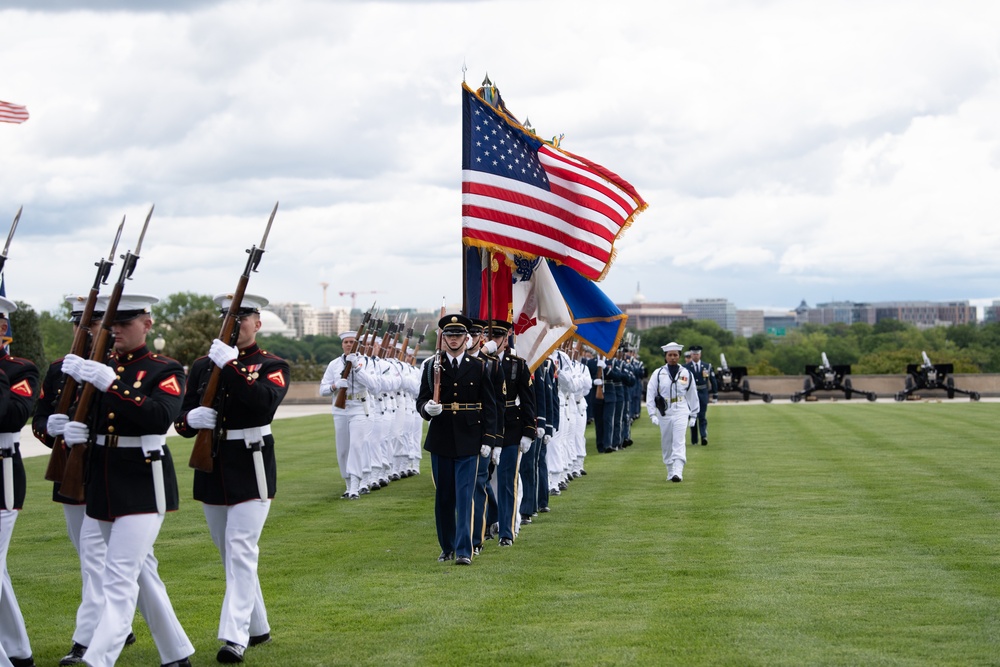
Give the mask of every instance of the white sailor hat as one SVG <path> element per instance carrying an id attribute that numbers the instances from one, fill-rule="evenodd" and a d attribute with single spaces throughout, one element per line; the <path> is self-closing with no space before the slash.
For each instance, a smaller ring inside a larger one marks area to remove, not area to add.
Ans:
<path id="1" fill-rule="evenodd" d="M 339 333 L 339 337 L 341 340 L 348 339 L 355 339 L 357 336 L 357 332 L 353 330 L 350 330 Z"/>
<path id="2" fill-rule="evenodd" d="M 674 351 L 680 352 L 683 348 L 683 345 L 675 342 L 671 342 L 667 344 L 660 347 L 663 352 Z"/>
<path id="3" fill-rule="evenodd" d="M 121 323 L 129 321 L 143 314 L 150 314 L 152 305 L 159 302 L 159 298 L 155 296 L 146 294 L 122 294 L 119 301 L 114 320 L 115 323 Z M 96 309 L 102 312 L 106 311 L 110 297 L 103 295 L 98 297 Z"/>
<path id="4" fill-rule="evenodd" d="M 15 303 L 5 297 L 0 296 L 0 314 L 3 318 L 7 318 L 11 312 L 16 311 L 17 307 Z"/>
<path id="5" fill-rule="evenodd" d="M 249 294 L 244 294 L 240 304 L 238 315 L 245 315 L 253 313 L 257 313 L 268 304 L 268 300 L 262 296 Z M 215 296 L 213 300 L 220 308 L 224 312 L 228 312 L 235 296 L 230 293 L 223 293 Z"/>

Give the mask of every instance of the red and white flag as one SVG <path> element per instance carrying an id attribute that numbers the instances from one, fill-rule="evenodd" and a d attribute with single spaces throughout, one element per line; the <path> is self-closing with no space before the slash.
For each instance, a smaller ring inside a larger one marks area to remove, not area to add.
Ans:
<path id="1" fill-rule="evenodd" d="M 0 122 L 4 122 L 20 124 L 28 120 L 29 114 L 26 107 L 2 101 L 0 101 Z"/>

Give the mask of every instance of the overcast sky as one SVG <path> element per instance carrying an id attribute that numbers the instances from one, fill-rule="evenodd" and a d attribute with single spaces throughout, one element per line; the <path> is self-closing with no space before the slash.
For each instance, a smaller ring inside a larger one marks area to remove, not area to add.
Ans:
<path id="1" fill-rule="evenodd" d="M 601 287 L 615 302 L 630 302 L 638 284 L 649 302 L 725 296 L 740 308 L 794 308 L 799 302 L 970 299 L 981 305 L 1000 295 L 1000 3 L 991 0 L 814 2 L 714 0 L 346 2 L 296 1 L 155 2 L 25 0 L 0 8 L 0 100 L 26 105 L 32 117 L 24 125 L 0 124 L 0 225 L 4 234 L 19 205 L 25 210 L 6 265 L 7 293 L 42 310 L 55 309 L 65 293 L 90 289 L 96 260 L 109 251 L 116 223 L 128 216 L 122 246 L 134 247 L 147 208 L 157 205 L 130 290 L 158 294 L 231 291 L 275 201 L 281 202 L 263 259 L 248 289 L 277 301 L 323 302 L 321 282 L 329 282 L 328 305 L 351 305 L 339 292 L 358 291 L 357 303 L 437 308 L 443 296 L 460 303 L 461 153 L 461 81 L 476 87 L 488 72 L 511 110 L 547 137 L 564 133 L 563 147 L 606 166 L 631 182 L 650 205 L 616 245 L 618 258 Z"/>

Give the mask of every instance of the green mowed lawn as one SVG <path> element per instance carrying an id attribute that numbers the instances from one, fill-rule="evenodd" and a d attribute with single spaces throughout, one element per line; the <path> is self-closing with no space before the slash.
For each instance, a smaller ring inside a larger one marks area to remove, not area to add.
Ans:
<path id="1" fill-rule="evenodd" d="M 467 568 L 438 563 L 429 457 L 424 458 L 422 475 L 395 483 L 354 503 L 339 499 L 344 487 L 337 471 L 330 416 L 305 417 L 275 422 L 279 452 L 279 492 L 261 542 L 260 573 L 275 641 L 246 652 L 249 665 L 455 665 L 482 664 L 563 665 L 1000 665 L 1000 460 L 995 426 L 998 406 L 990 403 L 865 403 L 839 401 L 792 405 L 713 406 L 709 447 L 690 447 L 683 484 L 666 483 L 655 430 L 645 418 L 636 424 L 633 448 L 606 455 L 594 454 L 591 429 L 586 476 L 573 482 L 522 534 L 511 549 L 500 550 L 492 541 Z M 54 665 L 69 648 L 79 594 L 79 567 L 58 506 L 51 502 L 42 458 L 28 459 L 29 495 L 12 540 L 8 563 L 39 665 Z M 168 516 L 156 547 L 160 570 L 182 623 L 197 648 L 194 665 L 215 665 L 217 619 L 224 590 L 223 573 L 198 503 L 190 499 L 189 441 L 172 440 L 183 492 L 181 510 Z M 137 644 L 124 650 L 119 665 L 157 665 L 159 659 L 143 621 L 136 617 Z"/>

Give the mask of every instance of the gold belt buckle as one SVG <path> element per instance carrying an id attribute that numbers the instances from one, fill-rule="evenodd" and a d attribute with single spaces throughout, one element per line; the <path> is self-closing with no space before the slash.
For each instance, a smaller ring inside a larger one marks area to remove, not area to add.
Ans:
<path id="1" fill-rule="evenodd" d="M 107 434 L 106 437 L 106 446 L 110 448 L 116 448 L 118 445 L 118 436 L 113 434 Z"/>
<path id="2" fill-rule="evenodd" d="M 459 409 L 459 405 L 461 405 L 457 402 L 453 402 L 451 405 L 451 410 L 454 411 L 458 411 Z"/>

